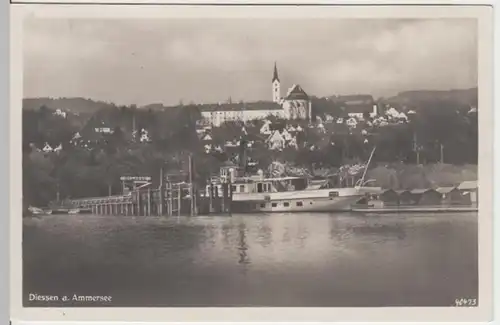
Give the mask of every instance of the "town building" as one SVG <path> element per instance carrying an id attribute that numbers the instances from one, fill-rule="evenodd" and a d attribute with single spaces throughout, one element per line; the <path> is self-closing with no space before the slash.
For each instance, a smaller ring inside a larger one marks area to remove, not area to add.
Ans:
<path id="1" fill-rule="evenodd" d="M 311 111 L 312 107 L 310 98 L 300 85 L 294 84 L 288 91 L 285 97 L 281 97 L 281 85 L 276 64 L 275 63 L 271 85 L 272 89 L 272 101 L 261 101 L 245 103 L 243 102 L 234 103 L 230 102 L 226 103 L 210 104 L 206 104 L 198 105 L 202 116 L 202 124 L 211 125 L 217 127 L 226 122 L 231 121 L 236 121 L 247 122 L 253 120 L 265 119 L 269 117 L 292 120 L 310 120 L 312 115 Z"/>

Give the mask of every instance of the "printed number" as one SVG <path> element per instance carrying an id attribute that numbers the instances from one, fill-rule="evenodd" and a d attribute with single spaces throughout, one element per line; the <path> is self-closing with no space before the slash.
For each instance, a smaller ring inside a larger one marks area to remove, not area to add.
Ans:
<path id="1" fill-rule="evenodd" d="M 460 298 L 455 300 L 455 306 L 460 307 L 468 307 L 477 306 L 477 299 L 464 298 Z"/>

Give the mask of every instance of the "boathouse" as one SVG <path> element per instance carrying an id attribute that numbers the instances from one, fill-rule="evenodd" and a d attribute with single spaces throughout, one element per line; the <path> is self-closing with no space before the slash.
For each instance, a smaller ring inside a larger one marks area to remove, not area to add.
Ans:
<path id="1" fill-rule="evenodd" d="M 412 191 L 410 190 L 403 190 L 405 191 L 400 191 L 398 192 L 399 196 L 399 205 L 405 206 L 408 205 L 415 205 L 417 204 L 419 199 L 419 195 L 417 194 L 412 193 Z"/>
<path id="2" fill-rule="evenodd" d="M 426 189 L 422 190 L 415 190 L 411 192 L 419 196 L 418 203 L 420 205 L 430 206 L 441 205 L 442 203 L 442 194 L 437 191 L 434 189 Z"/>
<path id="3" fill-rule="evenodd" d="M 395 191 L 391 189 L 390 189 L 383 191 L 379 196 L 380 201 L 382 201 L 385 207 L 386 206 L 395 206 L 399 205 L 399 194 Z"/>
<path id="4" fill-rule="evenodd" d="M 451 187 L 453 188 L 449 189 L 447 193 L 444 193 L 443 202 L 448 205 L 469 205 L 471 204 L 471 200 L 470 195 L 463 195 L 462 191 L 461 191 L 456 187 Z"/>
<path id="5" fill-rule="evenodd" d="M 477 181 L 465 181 L 460 184 L 457 188 L 463 196 L 468 197 L 470 200 L 471 204 L 477 205 L 478 203 L 478 185 Z"/>

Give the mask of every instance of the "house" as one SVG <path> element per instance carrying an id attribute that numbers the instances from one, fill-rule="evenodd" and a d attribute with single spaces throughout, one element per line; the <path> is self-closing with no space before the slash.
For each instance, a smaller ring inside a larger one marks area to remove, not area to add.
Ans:
<path id="1" fill-rule="evenodd" d="M 54 151 L 53 150 L 53 148 L 47 143 L 45 143 L 45 145 L 43 149 L 42 150 L 47 153 L 50 152 Z"/>
<path id="2" fill-rule="evenodd" d="M 329 123 L 334 121 L 334 117 L 332 115 L 328 114 L 326 114 L 325 117 L 325 121 Z"/>
<path id="3" fill-rule="evenodd" d="M 59 116 L 63 118 L 66 118 L 67 115 L 68 114 L 60 109 L 56 109 L 56 110 L 53 114 L 57 116 Z"/>
<path id="4" fill-rule="evenodd" d="M 288 142 L 289 141 L 292 139 L 292 135 L 285 129 L 281 132 L 281 136 L 285 139 L 284 140 Z"/>
<path id="5" fill-rule="evenodd" d="M 293 148 L 297 149 L 298 147 L 297 141 L 296 137 L 294 137 L 287 142 L 287 146 Z"/>
<path id="6" fill-rule="evenodd" d="M 224 123 L 230 121 L 241 121 L 245 123 L 252 120 L 263 119 L 267 118 L 269 116 L 274 116 L 280 118 L 285 118 L 285 113 L 282 106 L 278 103 L 266 101 L 258 101 L 260 102 L 244 103 L 228 103 L 206 104 L 197 105 L 206 124 L 218 127 Z"/>
<path id="7" fill-rule="evenodd" d="M 204 142 L 209 142 L 213 140 L 212 136 L 208 133 L 205 133 L 201 138 L 200 140 Z"/>
<path id="8" fill-rule="evenodd" d="M 387 111 L 386 109 L 385 115 L 389 117 L 389 118 L 396 119 L 398 118 L 400 113 L 394 107 L 390 107 Z"/>
<path id="9" fill-rule="evenodd" d="M 266 135 L 270 135 L 272 133 L 271 130 L 270 125 L 271 127 L 271 122 L 269 120 L 265 120 L 263 125 L 260 130 L 260 133 Z"/>
<path id="10" fill-rule="evenodd" d="M 356 127 L 358 123 L 356 119 L 357 118 L 352 117 L 350 118 L 346 121 L 346 123 L 347 125 L 352 128 Z"/>
<path id="11" fill-rule="evenodd" d="M 98 128 L 94 128 L 94 131 L 97 133 L 108 134 L 112 134 L 113 132 L 113 130 L 109 127 L 100 127 Z"/>
<path id="12" fill-rule="evenodd" d="M 267 145 L 270 150 L 282 150 L 285 146 L 285 140 L 278 130 L 276 130 L 267 138 L 266 143 Z"/>
<path id="13" fill-rule="evenodd" d="M 140 136 L 140 142 L 144 143 L 146 142 L 150 142 L 151 140 L 149 136 L 149 134 L 147 130 L 143 129 L 141 129 Z"/>
<path id="14" fill-rule="evenodd" d="M 403 122 L 407 122 L 408 120 L 408 118 L 406 114 L 402 112 L 401 111 L 397 117 L 398 121 Z"/>

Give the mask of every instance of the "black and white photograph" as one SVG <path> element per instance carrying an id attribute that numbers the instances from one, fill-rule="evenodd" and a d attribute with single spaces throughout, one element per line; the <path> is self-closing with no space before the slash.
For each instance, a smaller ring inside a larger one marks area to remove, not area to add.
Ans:
<path id="1" fill-rule="evenodd" d="M 481 99 L 481 92 L 489 92 L 491 80 L 480 82 L 480 18 L 475 14 L 414 16 L 334 15 L 288 14 L 287 7 L 261 8 L 265 15 L 245 16 L 245 6 L 231 8 L 239 14 L 219 16 L 208 13 L 225 9 L 198 6 L 196 15 L 132 17 L 26 15 L 22 22 L 22 72 L 19 133 L 22 210 L 11 219 L 22 220 L 20 239 L 22 288 L 20 296 L 23 308 L 136 307 L 465 307 L 472 309 L 491 304 L 480 292 L 480 282 L 491 280 L 480 271 L 480 214 L 489 225 L 491 197 L 482 173 L 491 163 L 479 167 L 490 154 L 480 144 L 492 142 L 481 135 L 491 125 L 480 125 L 480 114 L 491 114 L 490 101 Z M 326 5 L 317 11 L 335 11 Z"/>

